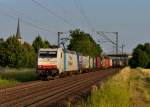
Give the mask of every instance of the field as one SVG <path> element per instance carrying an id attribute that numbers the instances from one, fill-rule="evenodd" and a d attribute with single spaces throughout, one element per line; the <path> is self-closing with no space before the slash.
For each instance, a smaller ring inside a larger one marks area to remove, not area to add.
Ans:
<path id="1" fill-rule="evenodd" d="M 77 102 L 79 103 L 74 105 L 68 103 L 68 106 L 71 107 L 150 107 L 150 70 L 146 69 L 139 68 L 135 69 L 131 69 L 128 67 L 127 67 L 122 70 L 116 75 L 103 82 L 99 88 L 95 91 L 93 93 L 93 90 L 90 97 L 88 97 L 85 101 Z"/>
<path id="2" fill-rule="evenodd" d="M 9 87 L 20 83 L 25 82 L 36 80 L 37 80 L 37 76 L 35 72 L 35 69 L 22 68 L 18 69 L 8 68 L 2 68 L 4 69 L 0 69 L 0 88 Z"/>

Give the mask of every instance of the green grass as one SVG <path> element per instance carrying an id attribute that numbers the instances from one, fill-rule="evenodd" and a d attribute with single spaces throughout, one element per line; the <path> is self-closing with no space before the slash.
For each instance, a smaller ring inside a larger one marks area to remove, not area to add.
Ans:
<path id="1" fill-rule="evenodd" d="M 0 87 L 10 86 L 23 82 L 25 82 L 37 80 L 37 74 L 35 73 L 35 69 L 22 68 L 18 69 L 6 68 L 0 71 Z"/>
<path id="2" fill-rule="evenodd" d="M 131 77 L 135 79 L 132 79 L 132 84 L 131 84 L 133 96 L 133 105 L 136 107 L 136 106 L 139 107 L 139 105 L 142 107 L 150 107 L 150 70 L 147 70 L 140 68 L 136 69 L 132 69 L 131 72 L 132 70 L 132 75 Z"/>
<path id="3" fill-rule="evenodd" d="M 2 79 L 0 76 L 0 88 L 8 87 L 21 83 L 15 80 L 10 80 Z"/>
<path id="4" fill-rule="evenodd" d="M 86 102 L 80 102 L 79 104 L 75 105 L 70 105 L 68 106 L 81 107 L 129 107 L 130 105 L 131 100 L 129 82 L 130 72 L 127 70 L 130 68 L 127 68 L 123 70 L 118 74 L 103 84 L 103 86 L 93 93 L 92 94 L 87 100 Z"/>

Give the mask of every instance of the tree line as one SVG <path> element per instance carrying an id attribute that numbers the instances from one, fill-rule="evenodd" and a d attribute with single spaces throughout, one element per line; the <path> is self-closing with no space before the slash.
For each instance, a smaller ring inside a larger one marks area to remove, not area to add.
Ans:
<path id="1" fill-rule="evenodd" d="M 30 44 L 26 42 L 25 41 L 22 45 L 21 43 L 15 35 L 8 37 L 5 41 L 2 37 L 0 40 L 0 66 L 4 67 L 8 66 L 6 67 L 12 67 L 16 68 L 23 67 L 35 67 L 36 61 L 36 55 L 39 48 L 45 48 L 52 47 L 49 42 L 42 39 L 40 35 L 38 35 L 35 39 L 32 44 Z"/>
<path id="2" fill-rule="evenodd" d="M 36 59 L 37 53 L 39 48 L 57 48 L 57 46 L 55 45 L 51 45 L 48 40 L 43 40 L 40 35 L 37 36 L 31 44 L 27 43 L 28 42 L 21 43 L 15 35 L 8 37 L 5 41 L 2 37 L 0 40 L 0 66 L 5 67 L 12 67 L 16 68 L 25 67 L 36 67 Z M 78 29 L 70 31 L 70 34 L 71 38 L 70 43 L 68 47 L 69 50 L 75 51 L 83 54 L 84 55 L 89 55 L 93 57 L 96 56 L 100 56 L 100 55 L 102 51 L 101 47 L 94 41 L 90 34 L 84 32 L 79 30 L 80 29 Z"/>
<path id="3" fill-rule="evenodd" d="M 129 62 L 129 64 L 132 68 L 141 67 L 146 68 L 150 68 L 150 43 L 146 43 L 144 44 L 139 44 L 133 51 L 132 57 Z"/>

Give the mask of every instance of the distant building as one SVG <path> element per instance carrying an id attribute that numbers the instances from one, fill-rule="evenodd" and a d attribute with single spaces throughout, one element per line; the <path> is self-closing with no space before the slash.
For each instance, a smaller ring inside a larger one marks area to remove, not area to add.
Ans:
<path id="1" fill-rule="evenodd" d="M 17 38 L 19 42 L 21 42 L 22 45 L 24 42 L 21 36 L 20 29 L 20 25 L 19 20 L 18 18 L 17 30 L 16 34 L 16 38 Z"/>

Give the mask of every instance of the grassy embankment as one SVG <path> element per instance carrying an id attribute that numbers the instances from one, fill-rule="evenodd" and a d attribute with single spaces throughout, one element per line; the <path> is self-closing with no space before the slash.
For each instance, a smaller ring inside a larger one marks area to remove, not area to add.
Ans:
<path id="1" fill-rule="evenodd" d="M 147 70 L 139 68 L 135 69 L 131 69 L 128 67 L 127 67 L 124 69 L 119 73 L 106 81 L 97 91 L 93 92 L 91 96 L 85 102 L 83 101 L 75 105 L 72 105 L 68 104 L 69 107 L 150 107 L 150 70 Z"/>
<path id="2" fill-rule="evenodd" d="M 131 72 L 132 70 L 132 74 L 131 78 L 132 76 L 132 82 L 131 84 L 132 88 L 131 86 L 132 90 L 132 100 L 133 98 L 132 105 L 135 107 L 150 107 L 150 69 L 144 69 L 138 68 L 136 69 L 132 69 Z"/>
<path id="3" fill-rule="evenodd" d="M 37 80 L 37 76 L 35 72 L 35 69 L 28 69 L 26 68 L 16 69 L 4 68 L 6 69 L 1 69 L 0 72 L 0 88 L 12 86 L 20 83 L 30 81 Z"/>

